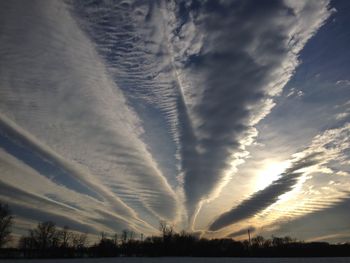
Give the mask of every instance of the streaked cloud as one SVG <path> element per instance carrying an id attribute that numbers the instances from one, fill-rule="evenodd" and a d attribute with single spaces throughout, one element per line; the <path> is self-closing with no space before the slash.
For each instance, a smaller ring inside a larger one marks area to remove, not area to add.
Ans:
<path id="1" fill-rule="evenodd" d="M 179 62 L 178 71 L 182 83 L 184 109 L 180 111 L 182 121 L 180 131 L 182 144 L 181 153 L 182 170 L 184 175 L 184 188 L 190 217 L 203 200 L 215 198 L 247 155 L 246 147 L 250 145 L 258 134 L 254 126 L 269 113 L 274 106 L 273 98 L 280 93 L 298 64 L 297 54 L 306 42 L 324 22 L 331 13 L 326 2 L 313 1 L 308 3 L 280 2 L 264 3 L 264 11 L 259 13 L 256 3 L 244 2 L 225 2 L 215 3 L 208 1 L 191 9 L 189 5 L 184 5 L 188 22 L 196 26 L 195 34 L 201 43 L 197 53 L 190 52 L 186 59 L 182 58 Z M 182 36 L 186 32 L 180 32 L 185 22 L 180 25 L 178 34 Z M 187 52 L 181 51 L 181 55 Z"/>
<path id="2" fill-rule="evenodd" d="M 176 217 L 176 196 L 159 169 L 141 138 L 143 132 L 140 121 L 134 111 L 129 107 L 122 93 L 106 72 L 106 67 L 95 51 L 94 45 L 79 28 L 63 3 L 57 2 L 34 1 L 30 3 L 3 3 L 2 19 L 7 22 L 1 24 L 3 35 L 7 37 L 1 43 L 2 58 L 0 63 L 3 70 L 1 74 L 1 84 L 2 88 L 1 101 L 2 122 L 9 120 L 18 126 L 17 134 L 8 134 L 9 137 L 32 137 L 29 147 L 36 154 L 52 163 L 59 162 L 61 167 L 54 167 L 59 170 L 68 170 L 65 174 L 74 173 L 70 176 L 103 191 L 105 195 L 118 206 L 129 206 L 132 211 L 137 207 L 142 207 L 157 218 L 165 218 L 171 220 Z M 78 177 L 70 168 L 69 162 L 73 162 L 80 172 Z M 131 194 L 137 191 L 137 196 Z"/>
<path id="3" fill-rule="evenodd" d="M 335 159 L 341 162 L 348 159 L 348 151 L 350 147 L 350 135 L 349 131 L 350 125 L 346 123 L 343 127 L 327 130 L 322 134 L 316 136 L 305 150 L 295 154 L 290 166 L 281 174 L 280 178 L 276 180 L 264 189 L 257 192 L 242 202 L 237 206 L 219 216 L 209 227 L 209 230 L 215 231 L 256 215 L 280 200 L 282 196 L 295 188 L 300 178 L 307 175 L 319 172 L 326 173 L 335 173 L 327 166 L 331 166 Z M 323 208 L 321 199 L 319 205 L 313 204 L 307 212 L 311 212 L 315 209 Z"/>

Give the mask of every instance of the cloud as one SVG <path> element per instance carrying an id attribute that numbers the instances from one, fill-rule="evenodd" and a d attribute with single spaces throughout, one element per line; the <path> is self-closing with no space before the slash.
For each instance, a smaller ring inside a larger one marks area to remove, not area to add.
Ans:
<path id="1" fill-rule="evenodd" d="M 350 80 L 338 80 L 337 82 L 336 80 L 336 85 L 345 86 L 349 86 L 350 84 Z"/>
<path id="2" fill-rule="evenodd" d="M 90 232 L 95 234 L 102 230 L 107 231 L 115 231 L 127 228 L 133 229 L 139 231 L 143 230 L 146 233 L 154 233 L 155 229 L 145 222 L 138 218 L 136 214 L 121 208 L 118 204 L 109 198 L 97 199 L 85 193 L 80 193 L 48 178 L 40 174 L 35 170 L 5 152 L 0 151 L 0 171 L 1 175 L 0 184 L 1 191 L 0 198 L 1 202 L 8 203 L 15 215 L 16 219 L 20 218 L 33 221 L 54 220 L 61 226 L 68 223 L 74 229 L 85 232 L 90 228 Z M 102 225 L 96 222 L 102 219 L 109 212 L 109 217 L 114 218 L 114 223 Z M 105 197 L 102 191 L 101 196 Z"/>
<path id="3" fill-rule="evenodd" d="M 113 2 L 67 1 L 63 3 L 42 1 L 2 3 L 0 28 L 3 36 L 0 46 L 0 122 L 1 146 L 21 162 L 52 181 L 59 190 L 61 185 L 78 195 L 85 195 L 94 200 L 90 210 L 100 214 L 93 219 L 101 225 L 112 225 L 106 218 L 110 216 L 122 221 L 128 217 L 132 218 L 130 225 L 150 229 L 160 219 L 177 221 L 187 216 L 193 221 L 203 201 L 210 201 L 217 196 L 241 163 L 250 155 L 247 149 L 258 135 L 257 124 L 268 115 L 275 105 L 274 99 L 279 95 L 299 64 L 298 55 L 306 43 L 322 25 L 333 11 L 328 8 L 329 1 L 274 1 L 262 4 L 254 1 L 231 2 L 227 1 L 130 1 Z M 278 194 L 292 189 L 300 173 L 290 171 L 291 176 L 283 179 L 270 187 L 268 192 L 259 194 L 266 199 L 258 206 L 265 207 L 272 203 Z M 49 198 L 62 200 L 62 195 L 42 195 Z M 106 206 L 98 213 L 100 201 Z M 248 216 L 258 212 L 260 208 L 245 214 Z M 32 195 L 36 191 L 34 187 L 28 190 Z M 304 158 L 317 158 L 305 154 Z M 295 95 L 303 95 L 295 90 Z"/>
<path id="4" fill-rule="evenodd" d="M 241 203 L 233 209 L 227 212 L 222 214 L 210 225 L 209 230 L 214 231 L 218 230 L 224 227 L 235 223 L 240 221 L 251 217 L 260 212 L 274 203 L 278 201 L 280 195 L 292 190 L 302 173 L 292 173 L 290 174 L 283 174 L 281 178 L 275 181 L 270 185 L 264 189 L 259 191 L 255 193 L 249 198 Z"/>
<path id="5" fill-rule="evenodd" d="M 60 180 L 65 181 L 69 177 L 99 193 L 110 202 L 115 202 L 115 210 L 120 211 L 124 205 L 125 210 L 148 214 L 155 222 L 160 218 L 174 220 L 177 215 L 177 196 L 162 173 L 142 138 L 143 130 L 141 121 L 126 100 L 122 92 L 110 76 L 106 66 L 95 50 L 95 45 L 79 27 L 64 3 L 58 2 L 34 1 L 30 3 L 13 2 L 1 4 L 1 29 L 3 37 L 0 45 L 1 55 L 0 67 L 2 68 L 0 75 L 1 95 L 0 101 L 1 121 L 9 126 L 16 126 L 9 139 L 13 141 L 19 138 L 33 152 L 56 169 L 61 170 Z M 75 187 L 67 181 L 65 183 Z"/>
<path id="6" fill-rule="evenodd" d="M 291 191 L 296 185 L 301 176 L 317 172 L 324 172 L 330 164 L 331 166 L 333 160 L 345 160 L 349 157 L 347 152 L 350 147 L 349 138 L 350 140 L 350 132 L 349 134 L 350 123 L 339 128 L 331 129 L 325 131 L 321 134 L 315 136 L 310 145 L 300 152 L 293 155 L 290 167 L 285 170 L 278 179 L 264 189 L 257 192 L 230 210 L 222 214 L 213 221 L 209 226 L 209 230 L 215 231 L 245 219 L 253 217 L 278 201 L 282 195 Z M 329 203 L 322 204 L 322 202 L 317 202 L 311 205 L 309 212 L 326 207 Z"/>
<path id="7" fill-rule="evenodd" d="M 176 152 L 179 144 L 178 124 L 181 120 L 178 115 L 178 99 L 180 95 L 177 73 L 174 67 L 174 59 L 171 44 L 170 33 L 173 29 L 173 25 L 166 20 L 173 15 L 165 1 L 126 1 L 106 3 L 105 2 L 93 3 L 85 1 L 72 1 L 71 4 L 75 19 L 79 21 L 81 27 L 96 44 L 96 50 L 103 59 L 108 67 L 108 72 L 123 92 L 128 102 L 134 109 L 142 120 L 142 127 L 144 131 L 142 137 L 147 143 L 148 149 L 158 162 L 166 178 L 176 184 L 177 167 L 178 159 Z"/>
<path id="8" fill-rule="evenodd" d="M 348 224 L 349 210 L 348 208 L 350 203 L 349 192 L 347 194 L 336 202 L 331 206 L 314 212 L 315 213 L 308 213 L 296 218 L 291 219 L 284 221 L 280 221 L 277 228 L 276 227 L 271 231 L 266 231 L 264 234 L 268 236 L 273 235 L 283 236 L 292 233 L 298 236 L 298 239 L 308 241 L 323 241 L 335 243 L 336 242 L 346 242 L 350 236 L 348 229 L 349 223 Z"/>
<path id="9" fill-rule="evenodd" d="M 168 131 L 165 136 L 171 136 L 175 143 L 176 152 L 167 152 L 156 144 L 164 145 L 164 141 L 151 138 L 150 133 L 160 134 L 158 129 L 144 125 L 148 146 L 153 155 L 168 163 L 180 163 L 170 171 L 178 173 L 178 184 L 182 184 L 189 216 L 193 218 L 202 200 L 215 198 L 237 167 L 248 154 L 245 148 L 253 142 L 258 133 L 254 126 L 269 113 L 274 106 L 273 97 L 279 94 L 298 64 L 297 55 L 307 41 L 325 21 L 331 12 L 328 8 L 328 1 L 312 1 L 308 3 L 298 4 L 289 1 L 264 4 L 263 12 L 252 2 L 233 3 L 208 1 L 203 3 L 198 2 L 182 1 L 168 3 L 148 1 L 143 2 L 131 1 L 111 5 L 107 4 L 92 5 L 84 1 L 72 2 L 80 24 L 91 38 L 96 42 L 98 51 L 105 59 L 110 71 L 130 102 L 147 123 L 156 111 L 161 124 Z M 153 114 L 145 113 L 145 109 L 153 108 Z M 140 103 L 147 107 L 135 106 Z"/>
<path id="10" fill-rule="evenodd" d="M 94 234 L 98 234 L 99 230 L 96 226 L 86 224 L 80 221 L 76 218 L 69 217 L 69 213 L 63 209 L 58 204 L 51 203 L 47 200 L 41 198 L 27 193 L 19 190 L 8 185 L 0 183 L 2 201 L 4 200 L 10 205 L 12 210 L 16 215 L 16 217 L 25 218 L 26 220 L 45 221 L 52 220 L 50 221 L 59 222 L 60 226 L 69 225 L 71 228 L 81 232 L 88 232 Z M 43 206 L 47 209 L 40 209 L 39 206 Z M 17 200 L 15 201 L 9 200 L 10 197 Z M 58 214 L 55 210 L 61 211 Z M 7 198 L 2 198 L 5 194 Z"/>
<path id="11" fill-rule="evenodd" d="M 296 97 L 302 97 L 304 94 L 304 92 L 300 90 L 298 90 L 294 88 L 292 88 L 286 96 L 287 97 L 295 96 Z"/>
<path id="12" fill-rule="evenodd" d="M 312 1 L 305 3 L 295 3 L 291 1 L 263 3 L 264 7 L 260 9 L 254 1 L 228 2 L 209 1 L 205 2 L 182 3 L 177 9 L 177 26 L 173 32 L 174 57 L 181 93 L 178 110 L 181 121 L 179 125 L 181 170 L 184 176 L 184 188 L 189 214 L 193 216 L 200 202 L 216 197 L 237 167 L 247 155 L 246 147 L 252 143 L 257 134 L 254 126 L 270 112 L 274 105 L 273 98 L 278 95 L 293 73 L 298 63 L 298 54 L 306 42 L 318 29 L 332 12 L 328 8 L 328 1 Z M 196 41 L 196 49 L 192 49 L 193 45 L 185 45 L 189 41 Z"/>
<path id="13" fill-rule="evenodd" d="M 338 120 L 342 120 L 347 118 L 350 114 L 349 112 L 342 112 L 344 113 L 340 113 L 335 116 L 336 119 Z"/>

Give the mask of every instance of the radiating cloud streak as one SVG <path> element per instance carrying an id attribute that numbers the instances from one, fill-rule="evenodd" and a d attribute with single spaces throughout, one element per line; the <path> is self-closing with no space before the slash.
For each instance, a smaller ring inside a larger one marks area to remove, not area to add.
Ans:
<path id="1" fill-rule="evenodd" d="M 136 214 L 124 209 L 123 211 L 118 203 L 107 197 L 103 200 L 98 200 L 91 196 L 84 193 L 77 192 L 76 189 L 70 189 L 61 184 L 56 184 L 55 181 L 40 174 L 31 168 L 5 152 L 0 151 L 0 171 L 1 175 L 0 184 L 0 200 L 10 205 L 16 215 L 16 219 L 21 218 L 34 221 L 52 220 L 57 221 L 58 225 L 68 224 L 76 230 L 85 232 L 89 228 L 91 234 L 96 234 L 103 230 L 114 231 L 126 228 L 133 229 L 138 232 L 142 231 L 152 233 L 156 230 L 145 222 L 137 218 Z M 104 224 L 99 223 L 107 212 L 115 219 L 113 224 Z M 102 191 L 100 196 L 105 197 Z"/>
<path id="2" fill-rule="evenodd" d="M 178 147 L 178 155 L 186 200 L 188 214 L 192 220 L 202 200 L 214 197 L 218 194 L 238 165 L 247 154 L 245 147 L 252 143 L 257 134 L 254 125 L 267 115 L 274 105 L 272 98 L 280 92 L 298 64 L 297 55 L 305 43 L 323 23 L 330 13 L 327 1 L 302 4 L 277 2 L 264 5 L 264 13 L 257 12 L 256 5 L 248 2 L 240 4 L 206 2 L 197 4 L 179 1 L 175 4 L 147 2 L 141 4 L 136 1 L 130 1 L 111 6 L 101 4 L 96 6 L 86 2 L 75 4 L 75 10 L 80 16 L 82 25 L 96 42 L 100 53 L 104 56 L 116 78 L 132 103 L 134 99 L 148 102 L 165 113 L 165 120 L 172 125 L 170 131 Z"/>
<path id="3" fill-rule="evenodd" d="M 287 193 L 293 189 L 301 176 L 317 171 L 322 171 L 327 169 L 327 165 L 331 165 L 332 160 L 347 160 L 348 156 L 347 152 L 350 148 L 350 133 L 349 131 L 350 125 L 347 124 L 342 127 L 335 129 L 326 130 L 323 134 L 317 135 L 305 150 L 295 154 L 290 166 L 285 172 L 281 174 L 281 177 L 265 188 L 255 193 L 250 197 L 242 202 L 237 206 L 222 214 L 209 225 L 209 230 L 215 231 L 253 216 L 267 208 L 278 201 L 283 194 Z M 318 203 L 311 206 L 311 211 L 321 209 L 325 206 Z M 308 208 L 304 204 L 303 209 Z"/>
<path id="4" fill-rule="evenodd" d="M 167 21 L 167 13 L 171 16 L 164 1 L 135 1 L 131 0 L 111 3 L 87 1 L 71 1 L 72 11 L 84 31 L 95 41 L 97 50 L 106 62 L 110 75 L 123 91 L 127 100 L 134 108 L 143 121 L 144 137 L 152 154 L 156 157 L 167 179 L 176 183 L 177 165 L 176 149 L 178 145 L 178 123 L 181 121 L 178 116 L 177 102 L 180 95 L 176 73 L 173 63 L 173 56 L 169 37 L 172 27 Z M 157 127 L 153 126 L 155 117 Z"/>
<path id="5" fill-rule="evenodd" d="M 71 160 L 81 171 L 81 180 L 97 189 L 104 189 L 108 194 L 111 201 L 121 199 L 130 209 L 137 208 L 151 214 L 156 218 L 164 218 L 172 220 L 176 217 L 177 205 L 176 196 L 140 137 L 143 132 L 140 121 L 134 111 L 129 107 L 122 93 L 107 73 L 107 69 L 95 51 L 94 45 L 79 28 L 62 2 L 35 1 L 28 3 L 21 3 L 14 1 L 10 3 L 2 3 L 1 14 L 1 22 L 2 39 L 0 48 L 1 56 L 1 88 L 0 109 L 3 115 L 35 138 L 47 152 L 41 150 L 40 154 L 52 152 L 61 160 L 60 165 L 66 165 L 65 160 Z M 30 147 L 34 147 L 35 142 L 32 140 Z M 128 196 L 136 191 L 137 195 Z M 47 158 L 53 160 L 52 155 Z"/>
<path id="6" fill-rule="evenodd" d="M 302 215 L 291 220 L 280 221 L 277 226 L 274 222 L 275 228 L 271 231 L 267 231 L 266 235 L 272 234 L 281 236 L 287 233 L 293 233 L 300 239 L 308 241 L 315 241 L 340 242 L 347 242 L 350 236 L 348 231 L 349 227 L 349 223 L 347 219 L 349 218 L 349 208 L 350 203 L 348 190 L 345 196 L 332 204 L 332 205 L 319 210 L 313 211 L 313 213 L 305 213 Z"/>
<path id="7" fill-rule="evenodd" d="M 184 186 L 188 210 L 192 215 L 201 201 L 215 197 L 226 183 L 238 165 L 247 154 L 246 147 L 252 143 L 257 134 L 254 125 L 266 116 L 274 105 L 273 97 L 279 94 L 298 64 L 297 55 L 307 41 L 324 22 L 331 13 L 328 8 L 328 1 L 293 2 L 289 1 L 281 1 L 262 3 L 263 7 L 258 8 L 259 3 L 253 1 L 233 2 L 224 2 L 208 1 L 204 2 L 182 3 L 182 8 L 179 12 L 183 18 L 174 36 L 177 53 L 176 61 L 180 78 L 182 82 L 185 109 L 179 109 L 180 116 L 188 115 L 188 121 L 180 123 L 182 172 L 184 173 Z M 189 34 L 195 34 L 198 43 L 195 51 L 183 43 L 190 38 Z"/>
<path id="8" fill-rule="evenodd" d="M 291 2 L 272 2 L 264 5 L 264 12 L 259 12 L 255 4 L 249 2 L 239 3 L 189 2 L 179 1 L 172 3 L 127 1 L 115 5 L 95 4 L 87 2 L 80 2 L 73 4 L 83 27 L 96 42 L 99 51 L 105 58 L 117 81 L 125 92 L 131 103 L 147 103 L 160 110 L 165 121 L 171 124 L 169 131 L 177 145 L 177 157 L 180 161 L 180 183 L 183 182 L 188 212 L 192 218 L 201 200 L 216 196 L 236 167 L 247 154 L 245 147 L 250 144 L 257 135 L 254 125 L 267 115 L 274 105 L 272 98 L 279 93 L 290 77 L 298 63 L 297 55 L 305 43 L 323 23 L 330 13 L 327 1 L 298 4 Z"/>

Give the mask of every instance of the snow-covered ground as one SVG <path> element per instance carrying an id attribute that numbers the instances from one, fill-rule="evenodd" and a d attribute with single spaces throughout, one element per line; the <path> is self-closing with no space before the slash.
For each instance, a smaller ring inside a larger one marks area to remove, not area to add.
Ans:
<path id="1" fill-rule="evenodd" d="M 73 259 L 55 259 L 45 260 L 41 259 L 33 260 L 0 260 L 0 263 L 9 263 L 16 262 L 21 263 L 25 262 L 32 263 L 164 263 L 162 262 L 171 263 L 183 262 L 186 263 L 228 263 L 293 263 L 350 263 L 350 258 L 284 258 L 174 258 L 176 257 L 168 258 L 115 258 Z"/>

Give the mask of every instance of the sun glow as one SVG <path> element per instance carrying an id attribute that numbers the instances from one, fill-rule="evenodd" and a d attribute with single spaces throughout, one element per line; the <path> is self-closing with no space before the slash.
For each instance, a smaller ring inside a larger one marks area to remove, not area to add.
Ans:
<path id="1" fill-rule="evenodd" d="M 265 166 L 264 164 L 262 171 L 260 170 L 257 174 L 255 182 L 255 187 L 256 191 L 262 190 L 272 183 L 274 181 L 279 178 L 279 177 L 285 170 L 285 169 L 289 167 L 290 163 L 289 161 L 278 162 L 274 161 L 269 161 Z"/>

